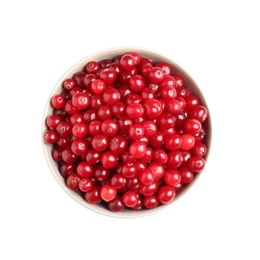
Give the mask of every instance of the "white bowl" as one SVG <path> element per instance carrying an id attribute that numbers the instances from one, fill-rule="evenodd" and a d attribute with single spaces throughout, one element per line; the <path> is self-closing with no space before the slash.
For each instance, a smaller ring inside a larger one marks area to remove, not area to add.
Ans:
<path id="1" fill-rule="evenodd" d="M 99 61 L 103 59 L 112 58 L 118 55 L 132 51 L 136 51 L 140 53 L 142 57 L 150 58 L 154 61 L 165 61 L 172 65 L 175 73 L 181 75 L 185 80 L 185 87 L 187 87 L 191 93 L 197 95 L 201 100 L 203 105 L 204 105 L 208 108 L 206 101 L 200 89 L 194 81 L 183 69 L 170 59 L 162 55 L 147 49 L 132 47 L 120 47 L 118 48 L 114 48 L 101 51 L 88 56 L 80 61 L 72 67 L 62 76 L 53 89 L 47 102 L 43 116 L 42 129 L 42 136 L 47 128 L 46 125 L 46 117 L 52 114 L 53 109 L 50 103 L 51 97 L 56 94 L 62 92 L 62 84 L 65 79 L 73 76 L 77 71 L 82 71 L 86 63 L 90 61 Z M 57 164 L 53 159 L 51 154 L 52 146 L 48 145 L 43 142 L 43 149 L 47 163 L 53 175 L 64 191 L 71 197 L 83 206 L 91 210 L 104 215 L 123 218 L 138 217 L 150 215 L 162 211 L 171 206 L 185 194 L 194 184 L 202 173 L 196 175 L 193 181 L 169 204 L 165 205 L 161 205 L 153 209 L 145 209 L 137 211 L 131 210 L 125 210 L 117 212 L 113 212 L 99 204 L 90 204 L 84 200 L 84 198 L 74 191 L 68 188 L 63 177 L 60 173 Z M 206 141 L 208 149 L 206 157 L 205 156 L 206 161 L 210 151 L 211 135 L 212 131 L 211 126 L 210 117 L 208 117 L 206 127 L 208 130 L 208 135 Z"/>

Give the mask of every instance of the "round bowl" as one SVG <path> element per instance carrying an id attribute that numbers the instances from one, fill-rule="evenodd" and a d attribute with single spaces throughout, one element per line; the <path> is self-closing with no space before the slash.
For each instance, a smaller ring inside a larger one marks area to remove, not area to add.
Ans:
<path id="1" fill-rule="evenodd" d="M 61 92 L 62 92 L 62 84 L 65 79 L 73 76 L 76 72 L 83 71 L 85 64 L 90 61 L 99 61 L 105 59 L 111 59 L 116 56 L 127 53 L 131 51 L 136 51 L 140 53 L 142 57 L 150 58 L 154 61 L 165 61 L 172 65 L 174 73 L 178 74 L 185 79 L 185 87 L 187 87 L 191 94 L 197 95 L 200 99 L 203 105 L 209 108 L 203 95 L 199 87 L 189 75 L 178 65 L 173 61 L 165 56 L 153 51 L 147 49 L 132 47 L 121 47 L 117 48 L 114 48 L 101 51 L 88 56 L 80 61 L 68 70 L 59 80 L 51 92 L 44 111 L 42 125 L 42 136 L 46 129 L 46 120 L 47 116 L 51 115 L 53 111 L 53 108 L 50 101 L 52 96 Z M 66 193 L 80 204 L 88 209 L 101 214 L 114 217 L 127 218 L 146 216 L 157 213 L 170 207 L 186 193 L 195 183 L 201 174 L 202 173 L 196 174 L 194 180 L 170 203 L 165 205 L 161 205 L 153 209 L 132 210 L 126 209 L 122 211 L 116 212 L 111 211 L 100 204 L 90 204 L 78 193 L 68 188 L 63 176 L 59 173 L 58 164 L 53 160 L 51 152 L 52 150 L 52 145 L 47 145 L 42 140 L 44 153 L 49 168 L 58 183 Z M 211 129 L 210 112 L 205 126 L 208 131 L 205 143 L 207 144 L 208 151 L 205 157 L 206 162 L 209 155 L 211 140 Z"/>

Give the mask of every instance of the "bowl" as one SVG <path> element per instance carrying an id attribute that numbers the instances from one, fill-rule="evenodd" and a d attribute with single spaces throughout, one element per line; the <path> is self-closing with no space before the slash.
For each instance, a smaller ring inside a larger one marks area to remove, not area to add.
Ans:
<path id="1" fill-rule="evenodd" d="M 180 75 L 185 81 L 185 87 L 189 90 L 191 94 L 197 95 L 200 99 L 202 104 L 208 108 L 206 101 L 199 87 L 187 72 L 169 58 L 161 54 L 144 48 L 128 47 L 118 47 L 100 51 L 88 56 L 80 61 L 68 70 L 60 79 L 54 87 L 49 97 L 44 111 L 42 125 L 42 136 L 46 129 L 46 118 L 53 113 L 53 108 L 50 101 L 52 96 L 62 92 L 62 84 L 64 80 L 73 76 L 76 72 L 83 71 L 86 63 L 90 61 L 99 61 L 105 59 L 111 59 L 118 55 L 122 55 L 131 51 L 139 52 L 142 57 L 148 58 L 154 61 L 164 61 L 170 64 L 173 68 L 174 73 Z M 164 204 L 152 209 L 144 209 L 138 210 L 124 209 L 118 212 L 114 212 L 105 207 L 101 204 L 89 204 L 80 193 L 70 189 L 67 186 L 63 176 L 60 174 L 57 162 L 52 159 L 52 145 L 46 144 L 43 139 L 43 148 L 46 161 L 54 177 L 64 191 L 72 198 L 80 204 L 88 209 L 100 214 L 108 216 L 124 218 L 128 218 L 146 216 L 160 212 L 174 205 L 196 182 L 201 174 L 201 173 L 195 175 L 194 180 L 182 190 L 182 192 L 176 196 L 174 200 L 168 204 Z M 211 140 L 211 124 L 210 117 L 209 115 L 205 123 L 205 127 L 208 133 L 205 141 L 208 151 L 204 159 L 206 162 L 209 155 Z"/>

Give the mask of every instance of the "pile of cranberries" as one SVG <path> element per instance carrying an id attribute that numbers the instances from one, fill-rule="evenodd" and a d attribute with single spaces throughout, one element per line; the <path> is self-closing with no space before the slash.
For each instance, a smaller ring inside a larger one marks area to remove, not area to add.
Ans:
<path id="1" fill-rule="evenodd" d="M 52 157 L 57 162 L 60 172 L 69 188 L 79 192 L 87 202 L 93 204 L 100 203 L 112 211 L 119 211 L 125 208 L 136 210 L 145 209 L 151 209 L 163 204 L 168 204 L 189 184 L 193 181 L 194 177 L 203 170 L 205 163 L 207 130 L 205 124 L 208 114 L 207 108 L 202 104 L 200 98 L 189 91 L 185 85 L 185 79 L 178 75 L 171 65 L 163 61 L 156 62 L 142 56 L 136 50 L 123 55 L 119 55 L 113 58 L 87 62 L 83 70 L 64 80 L 62 86 L 62 92 L 53 96 L 50 101 L 54 112 L 46 118 L 47 129 L 43 134 L 44 143 L 52 145 Z"/>

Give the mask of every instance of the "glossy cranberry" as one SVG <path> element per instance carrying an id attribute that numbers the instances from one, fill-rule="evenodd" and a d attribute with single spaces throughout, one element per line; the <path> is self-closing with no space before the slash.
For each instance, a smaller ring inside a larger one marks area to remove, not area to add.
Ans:
<path id="1" fill-rule="evenodd" d="M 66 101 L 65 97 L 60 94 L 58 94 L 54 96 L 51 99 L 51 103 L 54 108 L 59 109 L 64 107 L 66 102 Z"/>
<path id="2" fill-rule="evenodd" d="M 110 180 L 111 185 L 112 185 L 118 189 L 123 188 L 125 186 L 126 182 L 126 178 L 120 173 L 118 173 L 114 174 L 111 178 L 111 182 Z"/>
<path id="3" fill-rule="evenodd" d="M 184 123 L 184 130 L 187 134 L 191 134 L 192 135 L 198 133 L 201 129 L 201 125 L 200 121 L 199 121 L 196 119 L 190 119 L 188 118 Z"/>
<path id="4" fill-rule="evenodd" d="M 59 135 L 63 137 L 65 137 L 69 136 L 72 132 L 72 126 L 69 122 L 65 121 L 60 122 L 57 126 L 56 129 L 56 130 Z"/>
<path id="5" fill-rule="evenodd" d="M 154 152 L 153 148 L 152 148 L 148 146 L 146 148 L 145 154 L 141 157 L 141 161 L 144 162 L 151 162 L 154 156 Z"/>
<path id="6" fill-rule="evenodd" d="M 76 80 L 68 78 L 69 79 L 65 79 L 63 82 L 63 85 L 62 85 L 64 89 L 69 90 L 70 90 L 77 86 L 77 84 Z"/>
<path id="7" fill-rule="evenodd" d="M 140 158 L 144 156 L 146 151 L 146 144 L 144 142 L 140 141 L 135 141 L 129 146 L 129 150 L 130 154 L 131 154 L 136 158 Z"/>
<path id="8" fill-rule="evenodd" d="M 90 100 L 87 94 L 85 93 L 77 93 L 73 95 L 72 100 L 72 105 L 78 110 L 82 110 L 86 109 L 89 105 L 90 104 Z"/>
<path id="9" fill-rule="evenodd" d="M 111 106 L 115 105 L 118 101 L 120 101 L 121 94 L 120 93 L 117 89 L 112 88 L 110 89 L 106 89 L 102 96 L 102 100 L 105 105 Z"/>
<path id="10" fill-rule="evenodd" d="M 64 178 L 66 178 L 73 173 L 77 172 L 76 171 L 76 164 L 74 163 L 65 163 L 65 162 L 61 164 L 59 168 L 59 170 L 61 174 Z"/>
<path id="11" fill-rule="evenodd" d="M 204 142 L 207 136 L 207 130 L 202 126 L 200 131 L 198 133 L 194 134 L 195 142 Z"/>
<path id="12" fill-rule="evenodd" d="M 183 150 L 189 150 L 193 148 L 195 144 L 195 139 L 192 135 L 188 134 L 184 134 L 182 135 L 181 136 L 182 141 L 181 143 L 181 147 L 179 147 Z"/>
<path id="13" fill-rule="evenodd" d="M 156 195 L 153 195 L 149 196 L 145 196 L 143 200 L 143 205 L 144 203 L 145 208 L 150 209 L 156 208 L 158 206 L 159 202 L 158 197 Z"/>
<path id="14" fill-rule="evenodd" d="M 86 161 L 82 161 L 80 162 L 79 162 L 76 170 L 78 175 L 82 178 L 89 178 L 93 175 L 94 171 L 94 169 L 92 165 Z"/>
<path id="15" fill-rule="evenodd" d="M 100 95 L 104 93 L 107 87 L 106 88 L 106 84 L 103 80 L 99 79 L 97 79 L 93 81 L 91 85 L 91 89 L 94 94 Z"/>
<path id="16" fill-rule="evenodd" d="M 91 89 L 92 83 L 97 79 L 96 75 L 92 74 L 89 74 L 85 75 L 85 76 L 82 83 L 85 88 L 90 89 Z"/>
<path id="17" fill-rule="evenodd" d="M 116 80 L 117 74 L 115 70 L 111 68 L 106 68 L 101 70 L 99 75 L 100 79 L 104 81 L 106 84 L 110 84 L 114 82 Z"/>
<path id="18" fill-rule="evenodd" d="M 155 94 L 154 94 L 153 90 L 147 87 L 145 88 L 144 88 L 140 94 L 141 99 L 142 97 L 143 102 L 144 102 L 149 99 L 153 99 L 155 98 Z"/>
<path id="19" fill-rule="evenodd" d="M 79 188 L 82 192 L 86 192 L 90 191 L 93 187 L 94 185 L 92 180 L 88 178 L 83 178 L 85 179 L 81 179 L 79 183 Z"/>
<path id="20" fill-rule="evenodd" d="M 128 131 L 129 127 L 133 122 L 134 121 L 127 116 L 123 116 L 121 117 L 120 118 L 118 122 L 120 127 L 121 134 L 122 133 L 127 133 L 128 135 Z"/>
<path id="21" fill-rule="evenodd" d="M 175 124 L 176 119 L 175 116 L 167 112 L 162 112 L 160 116 L 158 117 L 157 122 L 157 123 L 160 127 L 168 129 L 169 128 L 173 127 Z"/>
<path id="22" fill-rule="evenodd" d="M 72 142 L 70 138 L 68 137 L 61 137 L 61 135 L 58 141 L 57 140 L 57 145 L 63 148 L 65 148 L 70 147 Z"/>
<path id="23" fill-rule="evenodd" d="M 123 200 L 120 196 L 116 196 L 112 201 L 109 201 L 108 206 L 109 209 L 114 212 L 122 211 L 125 207 L 124 202 L 123 204 Z"/>
<path id="24" fill-rule="evenodd" d="M 63 148 L 59 146 L 57 146 L 53 148 L 52 152 L 52 156 L 53 160 L 55 160 L 57 162 L 61 162 L 63 161 L 62 156 L 62 154 Z"/>
<path id="25" fill-rule="evenodd" d="M 78 87 L 79 85 L 80 87 L 83 86 L 83 82 L 85 75 L 86 77 L 86 72 L 82 71 L 78 71 L 80 72 L 76 72 L 73 76 L 73 80 L 75 80 Z"/>
<path id="26" fill-rule="evenodd" d="M 150 185 L 146 185 L 142 184 L 140 185 L 140 189 L 139 189 L 141 194 L 143 194 L 145 196 L 150 196 L 156 193 L 158 189 L 158 183 L 156 182 L 151 183 Z"/>
<path id="27" fill-rule="evenodd" d="M 143 171 L 139 173 L 139 176 L 138 176 L 141 183 L 145 185 L 149 185 L 153 183 L 155 178 L 153 173 L 151 169 L 144 169 Z"/>
<path id="28" fill-rule="evenodd" d="M 174 74 L 173 76 L 175 80 L 176 84 L 176 87 L 184 87 L 184 80 L 180 75 Z"/>
<path id="29" fill-rule="evenodd" d="M 110 151 L 107 151 L 102 154 L 102 156 L 101 161 L 104 168 L 108 169 L 112 169 L 112 168 L 116 167 L 116 166 L 118 163 L 118 159 L 119 159 L 118 155 Z"/>
<path id="30" fill-rule="evenodd" d="M 197 106 L 201 105 L 201 101 L 200 101 L 199 97 L 192 95 L 189 96 L 185 99 L 186 103 L 186 109 L 190 110 Z"/>
<path id="31" fill-rule="evenodd" d="M 149 73 L 149 78 L 152 82 L 157 83 L 159 83 L 163 81 L 164 79 L 164 74 L 163 70 L 159 67 L 155 67 L 151 68 L 151 69 Z"/>
<path id="32" fill-rule="evenodd" d="M 75 113 L 79 112 L 78 111 L 72 104 L 72 102 L 73 101 L 70 100 L 66 101 L 64 108 L 64 110 L 67 114 L 72 115 Z"/>
<path id="33" fill-rule="evenodd" d="M 163 88 L 162 87 L 161 94 L 162 99 L 166 101 L 167 102 L 171 100 L 171 99 L 175 99 L 177 97 L 177 93 L 175 87 L 169 86 L 167 86 Z"/>
<path id="34" fill-rule="evenodd" d="M 198 156 L 204 157 L 206 155 L 207 151 L 207 147 L 204 143 L 198 142 L 197 142 L 192 149 L 192 151 L 193 155 Z"/>
<path id="35" fill-rule="evenodd" d="M 62 152 L 62 158 L 64 162 L 69 163 L 73 163 L 77 161 L 78 157 L 79 156 L 75 155 L 71 149 L 72 148 L 67 147 L 69 148 L 65 148 Z"/>
<path id="36" fill-rule="evenodd" d="M 171 75 L 172 73 L 172 67 L 169 63 L 162 61 L 157 63 L 156 62 L 155 66 L 161 68 L 165 76 L 166 75 Z"/>
<path id="37" fill-rule="evenodd" d="M 47 144 L 52 144 L 56 143 L 59 139 L 59 135 L 55 130 L 49 129 L 51 130 L 46 130 L 43 135 L 44 142 Z"/>
<path id="38" fill-rule="evenodd" d="M 161 164 L 166 164 L 168 160 L 168 156 L 166 152 L 162 149 L 156 149 L 154 153 L 154 161 Z"/>
<path id="39" fill-rule="evenodd" d="M 138 194 L 137 196 L 136 192 L 129 190 L 131 191 L 128 191 L 124 193 L 122 198 L 124 203 L 127 207 L 133 207 L 137 204 L 138 200 Z"/>
<path id="40" fill-rule="evenodd" d="M 89 191 L 84 194 L 84 197 L 87 202 L 91 204 L 96 204 L 100 202 L 101 200 L 100 191 L 100 187 L 96 186 L 92 186 L 94 187 Z"/>
<path id="41" fill-rule="evenodd" d="M 148 99 L 144 104 L 144 115 L 149 119 L 155 119 L 159 117 L 161 115 L 162 111 L 162 106 L 161 104 L 158 100 L 154 99 Z"/>
<path id="42" fill-rule="evenodd" d="M 129 162 L 125 163 L 122 167 L 122 175 L 126 178 L 132 178 L 136 175 L 137 169 L 136 164 L 133 162 Z"/>
<path id="43" fill-rule="evenodd" d="M 180 136 L 181 135 L 175 134 L 171 134 L 173 135 L 168 135 L 166 139 L 165 137 L 165 145 L 167 149 L 172 150 L 179 149 L 181 146 L 182 140 Z"/>
<path id="44" fill-rule="evenodd" d="M 112 63 L 112 60 L 110 59 L 104 59 L 100 61 L 99 60 L 99 64 L 101 68 L 101 69 L 108 68 L 109 68 Z"/>
<path id="45" fill-rule="evenodd" d="M 84 113 L 83 115 L 84 121 L 86 124 L 90 124 L 93 121 L 98 119 L 98 115 L 96 111 L 97 110 L 91 109 L 87 109 Z"/>
<path id="46" fill-rule="evenodd" d="M 112 116 L 112 114 L 111 107 L 107 105 L 101 105 L 98 110 L 97 114 L 99 119 L 103 121 L 111 118 Z"/>
<path id="47" fill-rule="evenodd" d="M 117 193 L 117 189 L 112 185 L 108 184 L 104 185 L 103 185 L 100 190 L 100 195 L 103 200 L 107 202 L 111 201 L 115 198 Z"/>
<path id="48" fill-rule="evenodd" d="M 72 115 L 71 114 L 70 120 L 69 120 L 72 125 L 74 125 L 76 123 L 82 123 L 84 122 L 84 118 L 82 114 L 79 112 L 80 113 L 76 113 Z"/>
<path id="49" fill-rule="evenodd" d="M 131 119 L 136 119 L 142 116 L 143 116 L 144 112 L 144 108 L 141 104 L 137 103 L 133 103 L 129 105 L 126 108 L 126 115 Z"/>
<path id="50" fill-rule="evenodd" d="M 73 141 L 71 145 L 71 149 L 73 153 L 80 156 L 81 155 L 85 154 L 88 148 L 88 144 L 86 140 L 84 139 L 78 139 L 74 141 Z"/>
<path id="51" fill-rule="evenodd" d="M 187 184 L 191 183 L 194 178 L 194 173 L 188 168 L 190 167 L 183 167 L 179 168 L 179 171 L 181 175 L 181 182 L 185 184 Z"/>
<path id="52" fill-rule="evenodd" d="M 113 106 L 112 111 L 113 115 L 117 117 L 120 117 L 124 115 L 125 114 L 125 110 L 126 106 L 123 102 L 118 102 Z"/>
<path id="53" fill-rule="evenodd" d="M 189 117 L 197 120 L 201 123 L 204 123 L 206 120 L 208 116 L 208 112 L 206 107 L 201 105 L 200 105 L 193 107 L 190 112 Z"/>
<path id="54" fill-rule="evenodd" d="M 130 87 L 136 92 L 140 92 L 144 89 L 145 85 L 145 79 L 140 75 L 135 75 L 131 77 L 128 82 L 129 82 Z"/>
<path id="55" fill-rule="evenodd" d="M 193 154 L 191 150 L 180 150 L 182 149 L 178 150 L 181 152 L 183 159 L 182 164 L 181 162 L 181 166 L 187 166 L 188 164 L 189 159 L 193 156 Z"/>
<path id="56" fill-rule="evenodd" d="M 173 150 L 168 153 L 168 157 L 167 166 L 172 169 L 177 168 L 181 166 L 183 161 L 183 156 L 181 152 L 179 151 L 181 150 Z"/>
<path id="57" fill-rule="evenodd" d="M 121 68 L 125 71 L 129 71 L 135 67 L 135 62 L 136 64 L 135 58 L 130 54 L 126 54 L 122 56 L 120 60 L 120 64 Z"/>
<path id="58" fill-rule="evenodd" d="M 108 181 L 110 177 L 110 171 L 109 169 L 105 169 L 102 165 L 99 165 L 94 168 L 94 172 L 92 177 L 100 183 L 106 181 Z"/>
<path id="59" fill-rule="evenodd" d="M 142 121 L 142 126 L 144 130 L 144 135 L 147 136 L 152 136 L 156 133 L 157 129 L 157 126 L 153 121 L 147 120 L 143 122 Z"/>
<path id="60" fill-rule="evenodd" d="M 189 169 L 193 172 L 199 173 L 200 172 L 204 169 L 205 165 L 205 160 L 200 156 L 194 156 L 189 159 L 188 164 Z"/>
<path id="61" fill-rule="evenodd" d="M 178 170 L 174 169 L 166 169 L 163 178 L 166 184 L 173 187 L 180 183 L 181 179 L 181 176 Z"/>
<path id="62" fill-rule="evenodd" d="M 109 148 L 113 153 L 120 154 L 125 152 L 127 148 L 127 142 L 126 138 L 125 138 L 121 135 L 117 135 L 113 137 L 110 140 Z"/>
<path id="63" fill-rule="evenodd" d="M 148 167 L 149 171 L 150 169 L 153 174 L 156 181 L 157 180 L 163 177 L 165 170 L 165 169 L 164 165 L 156 162 L 151 162 Z"/>
<path id="64" fill-rule="evenodd" d="M 86 153 L 85 158 L 87 162 L 93 165 L 93 164 L 97 164 L 101 159 L 102 155 L 101 152 L 97 151 L 94 149 L 89 149 L 91 150 L 87 150 Z"/>
<path id="65" fill-rule="evenodd" d="M 119 129 L 119 125 L 118 124 L 115 120 L 110 119 L 106 119 L 108 120 L 103 121 L 101 125 L 101 130 L 103 134 L 109 137 L 115 136 L 117 133 Z"/>
<path id="66" fill-rule="evenodd" d="M 139 193 L 140 182 L 137 176 L 136 175 L 130 178 L 127 178 L 126 181 L 125 188 L 126 186 L 127 190 L 132 190 L 136 192 L 138 195 Z"/>
<path id="67" fill-rule="evenodd" d="M 89 125 L 89 135 L 94 136 L 98 134 L 101 134 L 101 127 L 102 121 L 98 120 L 96 120 L 92 121 Z"/>
<path id="68" fill-rule="evenodd" d="M 177 115 L 181 110 L 182 109 L 181 104 L 178 100 L 174 99 L 169 100 L 167 103 L 166 101 L 165 107 L 166 105 L 166 110 L 170 113 L 174 115 Z"/>
<path id="69" fill-rule="evenodd" d="M 175 189 L 170 186 L 166 185 L 159 189 L 158 194 L 158 199 L 160 203 L 164 204 L 168 204 L 173 201 L 174 198 L 176 194 Z"/>
<path id="70" fill-rule="evenodd" d="M 136 162 L 136 158 L 131 154 L 129 152 L 125 152 L 121 154 L 120 157 L 123 163 L 132 163 Z"/>
<path id="71" fill-rule="evenodd" d="M 159 129 L 154 135 L 149 137 L 149 144 L 153 147 L 157 148 L 161 147 L 164 143 L 164 135 Z"/>
<path id="72" fill-rule="evenodd" d="M 107 149 L 109 145 L 109 141 L 107 137 L 106 136 L 102 134 L 97 134 L 99 135 L 94 136 L 91 143 L 93 148 L 97 151 L 103 151 Z"/>
<path id="73" fill-rule="evenodd" d="M 139 64 L 141 60 L 141 56 L 139 52 L 131 51 L 128 53 L 133 57 L 135 61 L 135 65 L 137 66 Z"/>
<path id="74" fill-rule="evenodd" d="M 77 175 L 79 174 L 73 173 L 71 175 L 70 174 L 66 180 L 66 183 L 68 187 L 72 190 L 79 190 L 79 185 L 81 178 Z"/>
<path id="75" fill-rule="evenodd" d="M 144 133 L 144 129 L 142 125 L 140 124 L 133 124 L 131 125 L 130 125 L 129 129 L 128 133 L 129 131 L 129 135 L 133 140 L 137 140 L 143 137 Z"/>
<path id="76" fill-rule="evenodd" d="M 85 66 L 85 71 L 89 74 L 96 74 L 100 68 L 100 64 L 99 66 L 98 62 L 94 61 L 92 61 L 88 62 Z"/>
<path id="77" fill-rule="evenodd" d="M 77 138 L 84 138 L 88 133 L 88 128 L 86 124 L 84 123 L 75 123 L 73 127 L 72 128 L 72 134 Z"/>

